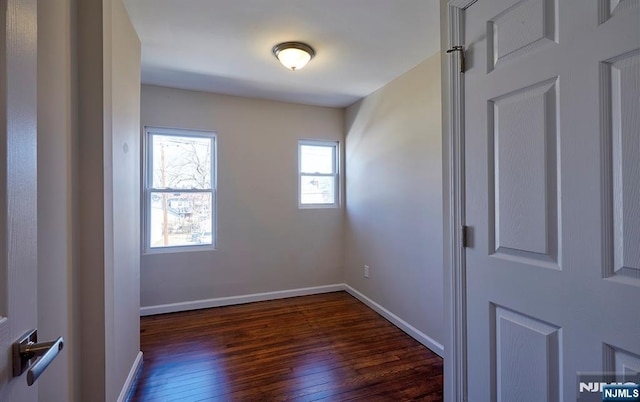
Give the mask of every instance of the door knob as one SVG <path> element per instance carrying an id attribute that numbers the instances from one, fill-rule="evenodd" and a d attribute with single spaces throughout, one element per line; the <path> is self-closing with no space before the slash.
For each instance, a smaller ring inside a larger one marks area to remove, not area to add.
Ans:
<path id="1" fill-rule="evenodd" d="M 37 343 L 37 330 L 34 329 L 24 334 L 18 341 L 13 344 L 13 377 L 19 377 L 24 371 L 29 370 L 27 374 L 27 383 L 30 387 L 44 371 L 63 348 L 64 344 L 63 338 L 59 337 L 54 341 L 49 342 Z"/>

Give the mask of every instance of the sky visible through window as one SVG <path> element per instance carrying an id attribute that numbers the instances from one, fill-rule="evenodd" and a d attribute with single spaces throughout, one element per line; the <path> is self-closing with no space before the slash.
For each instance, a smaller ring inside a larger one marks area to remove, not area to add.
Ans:
<path id="1" fill-rule="evenodd" d="M 302 173 L 316 173 L 333 174 L 333 158 L 334 148 L 327 146 L 317 146 L 301 145 L 301 156 L 302 160 L 301 167 Z"/>
<path id="2" fill-rule="evenodd" d="M 202 189 L 211 187 L 210 167 L 211 157 L 211 138 L 186 137 L 157 135 L 153 135 L 153 142 L 153 187 L 160 188 L 190 189 L 195 188 Z"/>

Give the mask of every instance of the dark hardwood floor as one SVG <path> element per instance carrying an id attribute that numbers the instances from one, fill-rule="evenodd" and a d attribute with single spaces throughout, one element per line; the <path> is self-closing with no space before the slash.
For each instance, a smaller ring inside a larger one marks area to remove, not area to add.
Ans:
<path id="1" fill-rule="evenodd" d="M 146 317 L 141 318 L 141 348 L 144 354 L 144 363 L 129 401 L 317 401 L 369 400 L 374 401 L 441 401 L 443 384 L 442 359 L 344 291 L 326 294 Z"/>

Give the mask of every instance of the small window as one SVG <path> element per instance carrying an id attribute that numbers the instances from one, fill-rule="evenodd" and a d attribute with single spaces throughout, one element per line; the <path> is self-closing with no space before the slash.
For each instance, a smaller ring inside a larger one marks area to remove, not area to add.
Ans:
<path id="1" fill-rule="evenodd" d="M 216 173 L 215 169 L 216 145 L 215 133 L 202 131 L 156 128 L 147 127 L 145 131 L 146 135 L 146 161 L 144 195 L 145 199 L 144 206 L 145 214 L 144 243 L 146 252 L 212 249 L 216 243 L 215 230 L 216 214 Z"/>
<path id="2" fill-rule="evenodd" d="M 300 140 L 298 145 L 299 151 L 299 208 L 316 208 L 337 207 L 339 203 L 338 148 L 338 142 L 331 142 L 311 140 Z"/>

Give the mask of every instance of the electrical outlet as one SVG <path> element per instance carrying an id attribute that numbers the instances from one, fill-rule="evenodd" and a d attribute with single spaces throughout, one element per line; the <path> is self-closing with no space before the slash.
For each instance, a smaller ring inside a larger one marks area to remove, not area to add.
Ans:
<path id="1" fill-rule="evenodd" d="M 369 278 L 370 276 L 370 267 L 368 265 L 364 265 L 364 276 L 365 278 Z"/>

